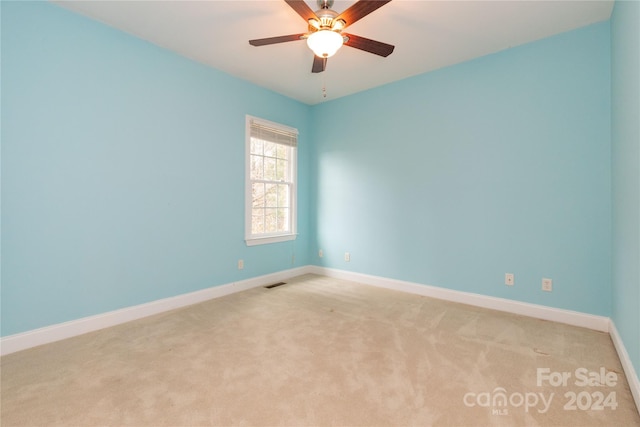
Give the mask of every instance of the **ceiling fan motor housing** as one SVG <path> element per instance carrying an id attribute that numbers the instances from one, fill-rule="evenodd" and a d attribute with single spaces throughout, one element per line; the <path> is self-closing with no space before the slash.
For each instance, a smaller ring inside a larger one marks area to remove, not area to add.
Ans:
<path id="1" fill-rule="evenodd" d="M 338 13 L 330 9 L 321 9 L 315 12 L 320 22 L 320 29 L 331 29 L 334 20 L 338 15 Z"/>

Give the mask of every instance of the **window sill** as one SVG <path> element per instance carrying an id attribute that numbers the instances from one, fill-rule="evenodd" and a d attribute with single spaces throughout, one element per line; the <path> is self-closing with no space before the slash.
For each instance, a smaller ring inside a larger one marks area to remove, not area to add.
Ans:
<path id="1" fill-rule="evenodd" d="M 296 234 L 289 234 L 287 235 L 271 236 L 267 237 L 249 238 L 245 240 L 247 246 L 254 246 L 258 245 L 275 243 L 293 240 L 295 240 L 297 236 Z"/>

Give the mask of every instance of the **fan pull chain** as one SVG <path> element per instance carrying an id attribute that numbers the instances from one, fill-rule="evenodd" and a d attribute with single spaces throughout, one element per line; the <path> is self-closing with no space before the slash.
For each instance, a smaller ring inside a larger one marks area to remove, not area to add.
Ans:
<path id="1" fill-rule="evenodd" d="M 325 71 L 326 72 L 322 74 L 322 92 L 323 98 L 327 98 L 326 83 L 325 75 L 323 75 L 327 72 Z"/>

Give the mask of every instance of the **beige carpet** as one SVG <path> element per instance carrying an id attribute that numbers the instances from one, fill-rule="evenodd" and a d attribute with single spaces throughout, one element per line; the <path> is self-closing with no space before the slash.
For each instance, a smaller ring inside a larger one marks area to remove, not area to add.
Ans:
<path id="1" fill-rule="evenodd" d="M 19 425 L 226 426 L 458 426 L 625 426 L 640 425 L 640 420 L 609 335 L 604 333 L 316 276 L 303 276 L 273 290 L 259 288 L 96 332 L 5 356 L 1 361 L 1 426 Z M 616 386 L 575 386 L 576 370 L 601 371 L 617 377 Z M 566 386 L 537 385 L 537 368 L 547 368 L 552 379 L 564 372 L 571 373 Z M 575 410 L 564 409 L 572 397 L 564 393 L 576 394 Z M 502 388 L 507 402 L 499 399 L 497 388 Z"/>

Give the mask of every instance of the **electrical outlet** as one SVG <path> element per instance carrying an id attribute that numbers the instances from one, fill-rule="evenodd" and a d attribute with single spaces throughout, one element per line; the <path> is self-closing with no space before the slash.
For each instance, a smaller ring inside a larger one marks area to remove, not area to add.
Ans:
<path id="1" fill-rule="evenodd" d="M 346 262 L 350 262 L 350 254 L 349 252 L 345 252 L 344 259 Z"/>
<path id="2" fill-rule="evenodd" d="M 242 270 L 244 267 L 244 261 L 241 259 L 239 259 L 237 265 L 239 270 Z"/>
<path id="3" fill-rule="evenodd" d="M 318 254 L 319 258 L 322 258 L 323 256 L 323 250 L 321 249 L 319 249 Z"/>
<path id="4" fill-rule="evenodd" d="M 552 279 L 547 278 L 543 278 L 542 281 L 542 290 L 544 291 L 551 292 L 552 290 Z"/>
<path id="5" fill-rule="evenodd" d="M 512 286 L 514 285 L 514 274 L 512 273 L 505 273 L 505 285 Z"/>

